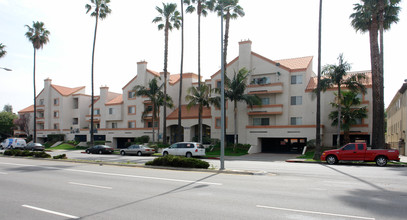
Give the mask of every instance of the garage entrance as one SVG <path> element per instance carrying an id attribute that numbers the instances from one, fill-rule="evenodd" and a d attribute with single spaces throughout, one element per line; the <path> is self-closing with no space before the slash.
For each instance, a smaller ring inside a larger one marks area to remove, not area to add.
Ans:
<path id="1" fill-rule="evenodd" d="M 303 138 L 261 138 L 261 152 L 264 153 L 301 153 L 304 147 L 305 145 L 306 147 L 307 138 L 301 137 Z"/>
<path id="2" fill-rule="evenodd" d="M 126 143 L 129 142 L 134 142 L 134 138 L 113 138 L 116 139 L 116 147 L 120 149 L 121 148 L 126 148 Z"/>

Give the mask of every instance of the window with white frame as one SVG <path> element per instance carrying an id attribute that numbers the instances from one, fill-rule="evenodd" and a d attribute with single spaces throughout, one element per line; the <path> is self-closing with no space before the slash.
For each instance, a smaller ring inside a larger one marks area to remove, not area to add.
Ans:
<path id="1" fill-rule="evenodd" d="M 253 118 L 253 126 L 261 126 L 270 125 L 270 119 L 268 118 Z"/>
<path id="2" fill-rule="evenodd" d="M 59 129 L 59 124 L 55 123 L 56 124 L 53 124 L 54 129 Z"/>
<path id="3" fill-rule="evenodd" d="M 118 128 L 118 126 L 116 122 L 112 122 L 112 128 Z"/>
<path id="4" fill-rule="evenodd" d="M 55 117 L 53 118 L 58 118 L 59 116 L 59 112 L 58 111 L 54 111 L 53 116 Z"/>
<path id="5" fill-rule="evenodd" d="M 59 105 L 59 98 L 55 98 L 54 100 L 54 104 L 55 106 Z"/>
<path id="6" fill-rule="evenodd" d="M 134 91 L 129 91 L 128 93 L 128 97 L 129 99 L 137 97 L 136 96 L 136 92 Z"/>
<path id="7" fill-rule="evenodd" d="M 304 83 L 302 81 L 302 75 L 292 75 L 291 78 L 291 84 L 300 84 Z"/>
<path id="8" fill-rule="evenodd" d="M 302 96 L 291 96 L 291 105 L 302 105 Z"/>
<path id="9" fill-rule="evenodd" d="M 136 122 L 134 121 L 129 121 L 128 124 L 128 128 L 135 128 L 136 126 Z"/>
<path id="10" fill-rule="evenodd" d="M 77 125 L 79 120 L 77 119 L 79 118 L 73 118 L 73 123 L 71 124 L 76 125 Z"/>
<path id="11" fill-rule="evenodd" d="M 115 114 L 114 113 L 114 108 L 109 108 L 109 115 Z"/>
<path id="12" fill-rule="evenodd" d="M 270 98 L 261 98 L 261 101 L 262 105 L 269 105 L 270 103 Z"/>
<path id="13" fill-rule="evenodd" d="M 136 107 L 134 106 L 129 106 L 128 109 L 128 114 L 135 114 L 136 112 Z"/>
<path id="14" fill-rule="evenodd" d="M 44 99 L 40 99 L 39 105 L 44 105 Z"/>
<path id="15" fill-rule="evenodd" d="M 357 125 L 361 125 L 362 123 L 362 119 L 360 118 L 355 118 L 355 124 Z"/>
<path id="16" fill-rule="evenodd" d="M 270 77 L 269 77 L 263 76 L 265 77 L 260 77 L 252 78 L 252 80 L 250 84 L 255 85 L 261 85 L 270 84 L 271 82 L 271 81 Z"/>
<path id="17" fill-rule="evenodd" d="M 290 118 L 291 120 L 290 124 L 293 125 L 302 125 L 302 117 L 292 117 Z"/>
<path id="18" fill-rule="evenodd" d="M 100 109 L 94 109 L 94 115 L 100 115 Z"/>

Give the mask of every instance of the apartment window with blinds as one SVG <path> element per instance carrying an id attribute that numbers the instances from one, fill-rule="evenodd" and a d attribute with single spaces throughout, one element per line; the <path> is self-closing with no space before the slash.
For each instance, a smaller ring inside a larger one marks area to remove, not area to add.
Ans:
<path id="1" fill-rule="evenodd" d="M 262 105 L 269 105 L 270 103 L 270 98 L 261 98 L 261 101 Z"/>
<path id="2" fill-rule="evenodd" d="M 291 96 L 291 105 L 302 105 L 302 96 Z"/>
<path id="3" fill-rule="evenodd" d="M 134 121 L 129 121 L 128 124 L 128 128 L 135 128 L 136 126 L 136 122 Z"/>
<path id="4" fill-rule="evenodd" d="M 302 125 L 302 117 L 291 117 L 291 125 Z"/>
<path id="5" fill-rule="evenodd" d="M 117 123 L 113 122 L 112 123 L 112 128 L 118 128 L 118 127 Z"/>
<path id="6" fill-rule="evenodd" d="M 263 126 L 270 125 L 270 119 L 268 118 L 253 118 L 253 125 L 256 126 Z"/>
<path id="7" fill-rule="evenodd" d="M 292 75 L 291 78 L 291 84 L 302 84 L 302 75 Z"/>
<path id="8" fill-rule="evenodd" d="M 128 114 L 135 114 L 136 112 L 136 106 L 129 106 L 128 109 Z"/>
<path id="9" fill-rule="evenodd" d="M 136 92 L 134 91 L 129 91 L 128 94 L 128 98 L 131 99 L 136 97 Z"/>

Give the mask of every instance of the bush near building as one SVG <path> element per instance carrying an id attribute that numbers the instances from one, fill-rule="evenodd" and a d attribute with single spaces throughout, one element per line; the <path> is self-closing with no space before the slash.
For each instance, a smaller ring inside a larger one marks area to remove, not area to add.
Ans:
<path id="1" fill-rule="evenodd" d="M 35 152 L 26 150 L 12 149 L 10 150 L 8 150 L 4 151 L 4 155 L 11 156 L 17 156 L 28 157 L 45 158 L 49 158 L 52 156 L 43 151 L 39 152 Z"/>
<path id="2" fill-rule="evenodd" d="M 189 168 L 201 168 L 206 169 L 210 166 L 208 162 L 200 160 L 201 159 L 191 158 L 182 157 L 180 156 L 169 155 L 165 156 L 156 158 L 152 161 L 145 163 L 145 165 L 158 166 L 178 167 Z"/>

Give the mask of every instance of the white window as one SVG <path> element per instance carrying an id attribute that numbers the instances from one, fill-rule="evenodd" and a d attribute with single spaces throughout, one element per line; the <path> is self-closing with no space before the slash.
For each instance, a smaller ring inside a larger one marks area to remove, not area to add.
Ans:
<path id="1" fill-rule="evenodd" d="M 291 78 L 291 84 L 302 84 L 302 75 L 292 75 Z"/>
<path id="2" fill-rule="evenodd" d="M 134 121 L 129 121 L 128 124 L 128 128 L 135 128 L 135 126 L 136 122 Z"/>
<path id="3" fill-rule="evenodd" d="M 291 105 L 302 105 L 302 96 L 291 96 Z"/>
<path id="4" fill-rule="evenodd" d="M 358 118 L 355 118 L 355 124 L 357 125 L 361 125 L 362 123 L 362 119 Z"/>
<path id="5" fill-rule="evenodd" d="M 54 100 L 54 105 L 59 105 L 59 100 L 60 99 L 56 98 Z"/>
<path id="6" fill-rule="evenodd" d="M 54 129 L 59 129 L 59 124 L 55 124 L 53 125 Z"/>
<path id="7" fill-rule="evenodd" d="M 110 115 L 114 114 L 114 108 L 109 108 L 109 113 Z"/>
<path id="8" fill-rule="evenodd" d="M 270 99 L 268 98 L 261 98 L 261 101 L 262 105 L 269 105 L 270 103 Z"/>
<path id="9" fill-rule="evenodd" d="M 58 118 L 59 116 L 59 112 L 58 111 L 54 111 L 54 118 Z"/>
<path id="10" fill-rule="evenodd" d="M 128 94 L 128 98 L 135 98 L 136 94 L 136 92 L 134 91 L 129 91 Z"/>
<path id="11" fill-rule="evenodd" d="M 112 122 L 112 128 L 118 128 L 117 123 L 116 122 Z"/>
<path id="12" fill-rule="evenodd" d="M 260 77 L 258 78 L 253 78 L 251 82 L 251 84 L 257 85 L 261 85 L 270 84 L 271 82 L 270 77 Z"/>
<path id="13" fill-rule="evenodd" d="M 302 117 L 291 117 L 291 125 L 302 125 Z"/>
<path id="14" fill-rule="evenodd" d="M 94 109 L 94 115 L 100 115 L 100 109 Z"/>
<path id="15" fill-rule="evenodd" d="M 128 109 L 128 114 L 135 114 L 136 112 L 136 107 L 134 106 L 129 106 Z"/>
<path id="16" fill-rule="evenodd" d="M 152 128 L 152 121 L 149 121 L 147 124 L 148 129 L 149 128 Z M 154 127 L 158 127 L 158 122 L 156 121 L 154 121 Z"/>
<path id="17" fill-rule="evenodd" d="M 256 126 L 266 125 L 270 125 L 270 121 L 269 118 L 253 118 L 253 125 Z"/>
<path id="18" fill-rule="evenodd" d="M 77 125 L 78 123 L 78 118 L 73 118 L 73 125 Z"/>
<path id="19" fill-rule="evenodd" d="M 44 105 L 44 99 L 40 99 L 39 105 Z"/>

